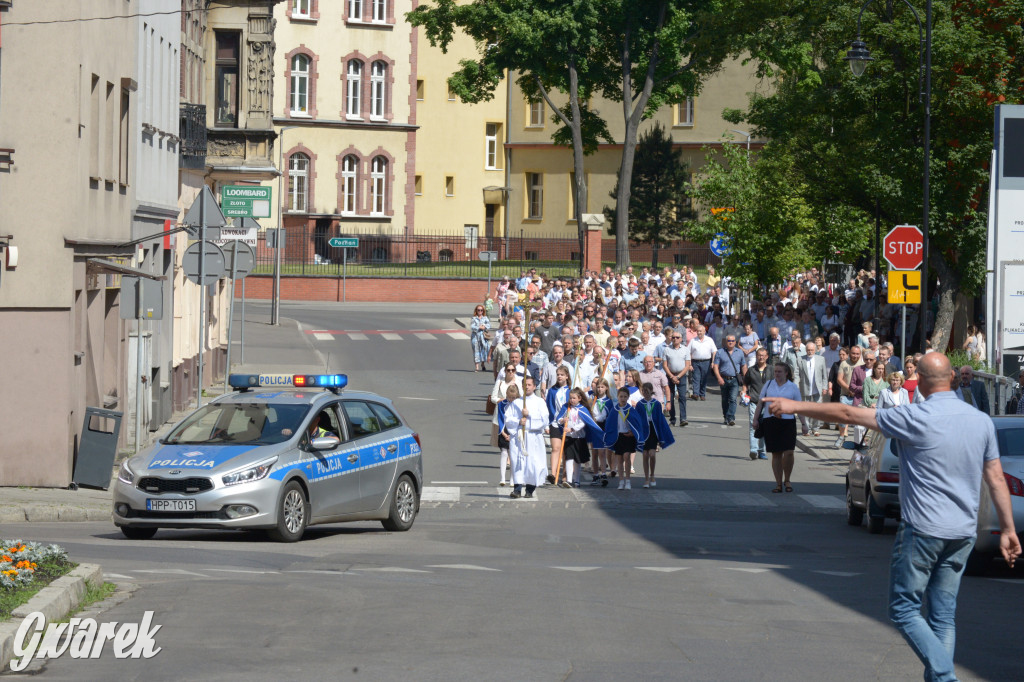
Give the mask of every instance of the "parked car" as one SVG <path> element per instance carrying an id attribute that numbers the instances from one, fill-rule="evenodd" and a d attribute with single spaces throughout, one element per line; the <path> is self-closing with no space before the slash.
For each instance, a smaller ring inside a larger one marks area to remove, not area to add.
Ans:
<path id="1" fill-rule="evenodd" d="M 857 444 L 852 441 L 844 442 L 844 448 L 853 450 L 846 478 L 847 521 L 849 525 L 860 526 L 867 515 L 869 533 L 877 534 L 882 532 L 886 518 L 899 518 L 899 461 L 896 442 L 875 431 L 869 431 L 862 444 Z"/>
<path id="2" fill-rule="evenodd" d="M 1024 416 L 1014 416 L 993 417 L 1004 476 L 1009 489 L 1015 527 L 1020 538 L 1024 541 Z M 999 556 L 1000 527 L 988 485 L 983 483 L 978 522 L 978 532 L 975 546 L 967 562 L 966 573 L 970 575 L 982 575 L 991 567 L 993 559 Z"/>

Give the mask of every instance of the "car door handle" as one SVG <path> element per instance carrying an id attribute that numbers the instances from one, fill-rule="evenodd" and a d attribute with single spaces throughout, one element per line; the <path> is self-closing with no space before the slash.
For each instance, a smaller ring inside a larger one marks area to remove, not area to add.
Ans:
<path id="1" fill-rule="evenodd" d="M 350 454 L 347 459 L 351 463 L 356 463 L 359 459 L 359 458 L 358 454 Z"/>
<path id="2" fill-rule="evenodd" d="M 387 447 L 387 451 L 392 454 L 396 452 L 398 448 L 396 444 L 392 444 Z"/>

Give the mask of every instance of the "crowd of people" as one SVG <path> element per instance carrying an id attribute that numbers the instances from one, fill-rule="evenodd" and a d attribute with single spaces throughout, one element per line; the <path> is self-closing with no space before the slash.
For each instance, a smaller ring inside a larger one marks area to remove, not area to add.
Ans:
<path id="1" fill-rule="evenodd" d="M 719 386 L 723 425 L 735 426 L 738 407 L 747 407 L 750 459 L 771 459 L 777 492 L 790 492 L 797 423 L 803 436 L 820 436 L 823 429 L 836 429 L 836 449 L 849 437 L 862 438 L 863 429 L 790 416 L 777 419 L 759 404 L 765 395 L 866 407 L 891 407 L 921 400 L 916 370 L 921 354 L 901 358 L 893 344 L 901 330 L 882 290 L 877 290 L 873 272 L 864 272 L 844 285 L 828 285 L 814 268 L 740 305 L 725 279 L 710 266 L 702 278 L 689 267 L 589 272 L 581 278 L 549 277 L 532 269 L 516 279 L 502 278 L 492 298 L 475 308 L 470 327 L 475 370 L 492 371 L 496 381 L 487 402 L 492 419 L 492 444 L 501 450 L 501 485 L 506 485 L 506 467 L 512 466 L 512 496 L 531 495 L 537 485 L 581 486 L 584 465 L 589 465 L 590 485 L 606 485 L 617 477 L 619 489 L 630 489 L 635 452 L 642 453 L 644 487 L 656 486 L 656 452 L 672 443 L 671 427 L 687 427 L 687 401 L 706 401 L 709 381 Z M 988 396 L 968 367 L 962 368 L 958 397 L 989 413 Z M 984 335 L 973 326 L 964 347 L 972 353 L 984 353 Z M 499 323 L 492 329 L 490 306 L 497 306 Z M 519 472 L 515 462 L 532 462 Z"/>

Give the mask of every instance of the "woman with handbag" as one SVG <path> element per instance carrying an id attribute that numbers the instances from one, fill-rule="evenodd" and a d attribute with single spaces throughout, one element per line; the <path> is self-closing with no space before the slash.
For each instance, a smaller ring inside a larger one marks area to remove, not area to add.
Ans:
<path id="1" fill-rule="evenodd" d="M 772 493 L 793 492 L 790 480 L 795 461 L 794 454 L 796 443 L 796 421 L 794 415 L 772 416 L 767 405 L 762 406 L 763 399 L 767 397 L 783 397 L 796 400 L 800 393 L 799 389 L 792 379 L 792 368 L 784 362 L 777 362 L 773 368 L 774 380 L 765 383 L 760 396 L 754 423 L 755 437 L 759 430 L 765 441 L 766 449 L 772 454 L 772 469 L 777 484 Z"/>
<path id="2" fill-rule="evenodd" d="M 475 366 L 475 371 L 486 370 L 485 362 L 486 362 L 489 348 L 487 336 L 490 330 L 490 320 L 483 305 L 478 305 L 475 310 L 470 324 L 471 334 L 470 340 L 474 356 Z"/>

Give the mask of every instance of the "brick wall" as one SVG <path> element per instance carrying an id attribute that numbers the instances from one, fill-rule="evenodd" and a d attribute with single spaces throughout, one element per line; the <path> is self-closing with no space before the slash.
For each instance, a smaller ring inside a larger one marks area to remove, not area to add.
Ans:
<path id="1" fill-rule="evenodd" d="M 407 278 L 367 278 L 349 277 L 345 286 L 346 300 L 352 302 L 424 302 L 476 304 L 482 302 L 486 294 L 487 280 L 431 279 Z M 342 278 L 333 277 L 305 277 L 281 276 L 281 299 L 292 301 L 323 301 L 340 302 L 343 298 Z M 246 278 L 246 295 L 248 299 L 272 299 L 273 276 L 268 275 L 251 275 Z M 241 297 L 241 287 L 235 287 L 236 298 Z"/>

